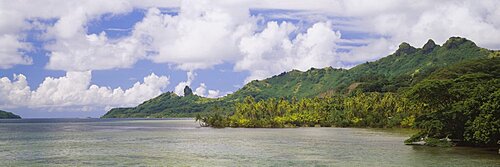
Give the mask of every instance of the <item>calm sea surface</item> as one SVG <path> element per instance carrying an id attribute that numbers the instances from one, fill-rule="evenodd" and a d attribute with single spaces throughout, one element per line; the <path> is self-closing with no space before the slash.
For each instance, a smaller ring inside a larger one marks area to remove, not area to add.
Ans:
<path id="1" fill-rule="evenodd" d="M 500 166 L 500 156 L 493 151 L 458 147 L 452 148 L 435 148 L 416 146 L 405 146 L 402 141 L 409 137 L 407 133 L 394 132 L 369 129 L 343 128 L 299 128 L 277 129 L 255 129 L 227 128 L 223 129 L 201 128 L 192 120 L 148 120 L 126 119 L 24 119 L 22 120 L 0 120 L 0 166 L 475 166 Z"/>

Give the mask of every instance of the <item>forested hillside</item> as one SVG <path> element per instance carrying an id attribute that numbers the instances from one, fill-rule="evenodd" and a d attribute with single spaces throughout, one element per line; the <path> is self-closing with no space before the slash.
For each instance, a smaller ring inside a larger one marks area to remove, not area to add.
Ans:
<path id="1" fill-rule="evenodd" d="M 164 117 L 192 117 L 197 113 L 206 113 L 214 111 L 233 112 L 235 103 L 242 102 L 248 95 L 257 101 L 272 98 L 296 99 L 319 97 L 340 96 L 349 95 L 356 91 L 367 92 L 390 92 L 397 93 L 418 83 L 426 78 L 435 71 L 457 63 L 492 57 L 500 53 L 478 47 L 475 43 L 464 38 L 452 37 L 441 46 L 435 44 L 431 39 L 421 48 L 415 48 L 406 43 L 402 43 L 397 51 L 392 54 L 373 62 L 364 63 L 349 69 L 336 69 L 329 67 L 321 69 L 313 69 L 303 72 L 294 70 L 280 74 L 264 80 L 250 82 L 234 93 L 218 99 L 205 98 L 194 95 L 178 96 L 171 92 L 167 92 L 136 107 L 128 108 L 115 108 L 106 113 L 102 118 L 145 117 L 159 118 Z"/>
<path id="2" fill-rule="evenodd" d="M 428 77 L 415 85 L 397 93 L 389 92 L 367 92 L 357 91 L 349 95 L 342 96 L 338 95 L 320 98 L 307 98 L 287 100 L 283 98 L 279 99 L 272 98 L 257 101 L 249 95 L 243 102 L 236 103 L 234 113 L 226 114 L 219 112 L 214 112 L 210 114 L 197 116 L 196 119 L 206 126 L 219 127 L 296 127 L 306 126 L 347 127 L 403 127 L 420 129 L 421 131 L 408 140 L 407 143 L 417 142 L 423 139 L 429 145 L 449 145 L 454 144 L 442 139 L 450 139 L 460 144 L 477 145 L 496 145 L 500 138 L 500 57 L 491 57 L 458 63 L 435 71 Z"/>

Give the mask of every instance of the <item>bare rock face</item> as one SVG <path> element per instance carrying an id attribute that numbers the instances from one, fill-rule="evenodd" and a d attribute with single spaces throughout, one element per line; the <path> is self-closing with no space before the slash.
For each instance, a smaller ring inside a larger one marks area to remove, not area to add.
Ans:
<path id="1" fill-rule="evenodd" d="M 193 95 L 192 89 L 188 86 L 185 86 L 184 91 L 184 96 L 188 96 Z"/>

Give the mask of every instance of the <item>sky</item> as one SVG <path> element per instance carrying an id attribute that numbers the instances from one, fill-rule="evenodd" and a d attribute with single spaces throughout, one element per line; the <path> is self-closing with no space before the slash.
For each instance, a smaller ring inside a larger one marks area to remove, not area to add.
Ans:
<path id="1" fill-rule="evenodd" d="M 482 47 L 495 50 L 500 49 L 500 0 L 426 0 L 414 1 L 392 0 L 187 0 L 180 1 L 126 0 L 15 0 L 0 0 L 0 110 L 11 111 L 25 118 L 99 117 L 113 107 L 132 107 L 169 90 L 182 96 L 184 86 L 189 86 L 200 96 L 215 98 L 234 92 L 250 81 L 264 79 L 291 69 L 305 70 L 324 67 L 349 68 L 361 63 L 376 60 L 394 52 L 400 43 L 405 42 L 420 48 L 429 38 L 442 45 L 450 36 L 460 36 L 472 40 Z"/>

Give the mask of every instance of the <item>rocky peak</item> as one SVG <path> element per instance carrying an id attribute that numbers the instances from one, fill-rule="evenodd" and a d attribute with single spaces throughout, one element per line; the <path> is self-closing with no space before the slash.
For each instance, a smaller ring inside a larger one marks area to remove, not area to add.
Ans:
<path id="1" fill-rule="evenodd" d="M 422 47 L 424 53 L 429 53 L 433 51 L 435 47 L 439 46 L 437 45 L 436 45 L 434 41 L 431 39 L 429 39 L 425 45 L 423 47 L 423 49 Z"/>
<path id="2" fill-rule="evenodd" d="M 188 96 L 193 95 L 192 89 L 188 86 L 185 86 L 184 91 L 184 96 Z"/>
<path id="3" fill-rule="evenodd" d="M 443 48 L 444 47 L 448 49 L 451 49 L 459 47 L 460 45 L 471 44 L 473 46 L 477 47 L 477 45 L 473 42 L 465 38 L 459 37 L 451 37 L 443 44 Z"/>
<path id="4" fill-rule="evenodd" d="M 417 50 L 416 48 L 405 42 L 404 42 L 400 44 L 398 49 L 395 53 L 394 55 L 398 56 L 406 54 L 411 54 L 416 52 Z"/>

